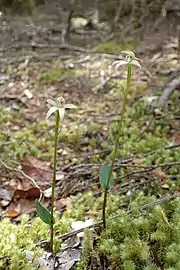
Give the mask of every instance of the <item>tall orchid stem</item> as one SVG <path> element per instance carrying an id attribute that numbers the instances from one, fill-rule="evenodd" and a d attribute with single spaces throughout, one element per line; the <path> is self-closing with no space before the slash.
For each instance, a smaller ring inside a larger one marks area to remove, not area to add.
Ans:
<path id="1" fill-rule="evenodd" d="M 121 111 L 120 115 L 120 119 L 118 125 L 118 131 L 115 142 L 114 148 L 112 154 L 112 159 L 109 173 L 108 177 L 104 191 L 103 208 L 102 212 L 103 224 L 103 228 L 106 229 L 106 215 L 107 197 L 109 188 L 109 183 L 113 170 L 113 169 L 117 155 L 118 150 L 119 146 L 119 140 L 122 128 L 122 126 L 126 109 L 127 104 L 127 100 L 130 89 L 131 79 L 131 73 L 132 65 L 133 64 L 129 63 L 127 65 L 127 77 L 126 86 L 124 90 L 124 97 Z"/>
<path id="2" fill-rule="evenodd" d="M 54 151 L 53 172 L 52 189 L 51 207 L 51 218 L 50 235 L 50 250 L 53 255 L 54 253 L 54 210 L 55 194 L 56 176 L 57 158 L 57 152 L 58 138 L 60 119 L 59 113 L 57 110 L 56 115 L 55 133 L 55 140 Z"/>

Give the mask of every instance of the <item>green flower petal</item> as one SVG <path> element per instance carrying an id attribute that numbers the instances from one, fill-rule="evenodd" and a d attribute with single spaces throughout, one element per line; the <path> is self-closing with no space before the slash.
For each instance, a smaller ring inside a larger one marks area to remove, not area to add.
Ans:
<path id="1" fill-rule="evenodd" d="M 140 63 L 137 61 L 137 60 L 133 60 L 132 59 L 131 64 L 139 67 L 140 69 L 141 67 Z"/>
<path id="2" fill-rule="evenodd" d="M 134 52 L 130 51 L 124 51 L 120 52 L 123 53 L 129 56 L 133 59 L 135 58 L 135 56 Z"/>

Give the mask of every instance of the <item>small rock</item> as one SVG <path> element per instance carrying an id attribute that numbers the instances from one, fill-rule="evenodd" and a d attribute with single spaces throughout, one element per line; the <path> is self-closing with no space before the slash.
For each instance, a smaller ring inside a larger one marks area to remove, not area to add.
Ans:
<path id="1" fill-rule="evenodd" d="M 11 81 L 8 85 L 8 88 L 12 88 L 14 85 L 13 81 L 12 83 Z"/>
<path id="2" fill-rule="evenodd" d="M 33 94 L 27 89 L 26 90 L 25 88 L 24 93 L 28 98 L 28 99 L 32 99 L 33 98 Z"/>

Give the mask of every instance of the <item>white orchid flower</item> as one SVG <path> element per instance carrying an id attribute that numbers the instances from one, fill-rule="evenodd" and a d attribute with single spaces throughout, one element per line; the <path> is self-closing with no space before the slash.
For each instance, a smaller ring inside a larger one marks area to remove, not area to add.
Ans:
<path id="1" fill-rule="evenodd" d="M 139 60 L 132 51 L 124 51 L 120 52 L 127 55 L 126 56 L 125 60 L 118 60 L 112 63 L 112 66 L 115 66 L 116 70 L 117 69 L 121 66 L 130 64 L 133 65 L 137 66 L 137 67 L 141 68 L 141 66 L 138 60 Z"/>
<path id="2" fill-rule="evenodd" d="M 60 119 L 62 120 L 64 117 L 66 108 L 67 109 L 73 109 L 78 108 L 75 105 L 71 104 L 65 104 L 65 99 L 62 97 L 59 98 L 58 97 L 56 101 L 52 99 L 47 99 L 48 106 L 49 104 L 50 106 L 50 107 L 47 113 L 46 118 L 48 118 L 54 113 L 57 111 L 59 112 Z"/>

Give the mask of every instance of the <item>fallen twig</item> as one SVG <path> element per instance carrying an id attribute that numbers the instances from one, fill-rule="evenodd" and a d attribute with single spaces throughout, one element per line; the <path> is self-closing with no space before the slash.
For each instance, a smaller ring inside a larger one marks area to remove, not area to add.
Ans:
<path id="1" fill-rule="evenodd" d="M 161 147 L 146 153 L 145 153 L 141 155 L 136 155 L 133 157 L 132 155 L 132 158 L 137 158 L 140 157 L 138 158 L 146 157 L 153 154 L 162 149 L 162 150 L 165 149 L 166 150 L 175 148 L 179 148 L 180 147 L 180 143 L 176 144 L 168 145 L 167 146 Z"/>
<path id="2" fill-rule="evenodd" d="M 34 179 L 26 174 L 21 170 L 16 168 L 14 168 L 8 165 L 1 160 L 0 161 L 0 162 L 4 167 L 5 168 L 9 170 L 18 172 L 19 173 L 32 182 L 32 184 L 36 187 L 41 190 L 40 188 Z"/>
<path id="3" fill-rule="evenodd" d="M 165 163 L 153 165 L 149 165 L 145 166 L 147 165 L 130 164 L 121 164 L 120 162 L 119 166 L 124 167 L 130 167 L 141 168 L 155 170 L 153 169 L 159 168 L 171 166 L 175 166 L 180 165 L 180 162 L 173 162 L 169 163 Z M 117 165 L 118 167 L 118 162 Z"/>
<path id="4" fill-rule="evenodd" d="M 29 43 L 24 43 L 26 42 L 22 43 L 15 44 L 11 47 L 14 48 L 18 49 L 21 48 L 30 48 L 28 47 L 37 48 L 52 48 L 65 49 L 75 51 L 86 53 L 88 53 L 88 50 L 81 47 L 69 45 L 70 44 L 55 44 L 41 43 L 43 44 L 33 42 Z"/>
<path id="5" fill-rule="evenodd" d="M 180 77 L 176 77 L 178 78 L 175 78 L 168 83 L 167 84 L 165 87 L 165 88 L 159 100 L 156 105 L 156 107 L 160 107 L 160 108 L 164 107 L 170 97 L 174 91 L 178 88 L 180 88 Z"/>
<path id="6" fill-rule="evenodd" d="M 131 167 L 142 168 L 145 170 L 139 170 L 133 171 L 117 178 L 115 179 L 118 180 L 118 181 L 131 176 L 134 175 L 146 173 L 154 170 L 154 169 L 166 167 L 171 166 L 176 166 L 180 165 L 180 162 L 174 162 L 170 163 L 159 164 L 148 166 L 132 164 L 126 164 L 128 165 L 124 164 L 119 166 L 124 167 Z"/>
<path id="7" fill-rule="evenodd" d="M 66 197 L 76 193 L 77 192 L 81 192 L 86 189 L 91 187 L 95 184 L 97 184 L 98 176 L 98 172 L 101 165 L 94 163 L 85 163 L 77 164 L 73 162 L 63 167 L 58 173 L 64 173 L 64 179 L 57 181 L 57 192 L 58 196 Z M 115 170 L 122 168 L 139 168 L 139 170 L 133 170 L 124 175 L 115 179 L 119 183 L 122 179 L 126 179 L 129 177 L 137 175 L 138 176 L 147 175 L 147 173 L 152 171 L 157 168 L 162 168 L 166 167 L 179 166 L 180 162 L 176 162 L 166 163 L 151 165 L 136 164 L 135 161 L 136 158 L 142 158 L 148 155 L 152 154 L 158 150 L 158 149 L 151 152 L 147 153 L 143 156 L 133 156 L 126 158 L 128 159 L 123 159 L 117 160 L 115 166 Z M 35 180 L 30 177 L 20 170 L 11 167 L 1 162 L 1 164 L 5 165 L 6 169 L 17 171 L 32 182 L 34 186 L 37 186 Z M 180 143 L 175 145 L 171 145 L 161 148 L 164 149 L 170 149 L 175 148 L 180 146 Z M 87 159 L 92 155 L 100 154 L 101 152 L 97 153 L 93 153 L 82 158 Z M 128 183 L 131 184 L 131 179 L 129 179 Z M 17 166 L 20 163 L 16 163 Z M 81 179 L 80 181 L 77 179 Z M 43 170 L 46 171 L 46 169 Z M 138 178 L 137 181 L 138 183 Z"/>

